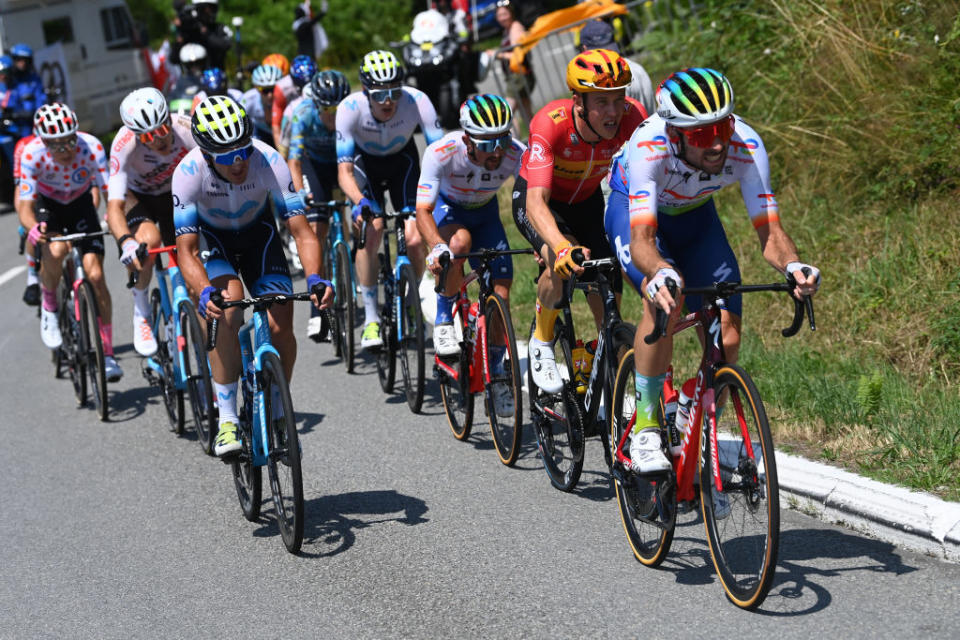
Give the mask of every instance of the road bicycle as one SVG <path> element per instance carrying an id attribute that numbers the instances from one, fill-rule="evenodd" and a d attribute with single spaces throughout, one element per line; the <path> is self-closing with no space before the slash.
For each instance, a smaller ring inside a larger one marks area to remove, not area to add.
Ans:
<path id="1" fill-rule="evenodd" d="M 726 362 L 721 335 L 720 302 L 736 294 L 761 291 L 790 292 L 797 286 L 791 277 L 786 283 L 743 285 L 733 282 L 717 282 L 713 286 L 682 288 L 683 295 L 703 295 L 704 307 L 679 319 L 671 331 L 673 335 L 695 326 L 705 339 L 690 410 L 689 426 L 680 434 L 671 405 L 677 403 L 671 368 L 665 381 L 658 416 L 665 453 L 674 465 L 668 472 L 642 475 L 631 471 L 628 440 L 636 419 L 634 351 L 630 350 L 619 359 L 609 429 L 615 447 L 612 473 L 623 527 L 636 559 L 653 568 L 663 562 L 671 546 L 677 513 L 693 509 L 699 500 L 713 563 L 728 598 L 739 607 L 752 610 L 763 602 L 774 576 L 779 544 L 779 493 L 774 446 L 762 400 L 750 376 L 742 367 Z M 811 330 L 816 330 L 811 299 L 795 300 L 793 324 L 781 332 L 785 338 L 796 334 L 802 326 L 805 307 Z M 666 334 L 667 315 L 659 309 L 653 333 L 644 337 L 648 345 Z"/>
<path id="2" fill-rule="evenodd" d="M 494 291 L 491 263 L 500 256 L 509 255 L 532 254 L 532 249 L 508 250 L 484 249 L 480 251 L 455 255 L 454 259 L 478 259 L 480 264 L 463 279 L 454 307 L 456 319 L 462 338 L 458 355 L 442 357 L 435 354 L 434 371 L 440 383 L 441 396 L 450 429 L 458 440 L 466 440 L 471 433 L 474 394 L 484 392 L 485 405 L 497 454 L 503 465 L 512 466 L 517 459 L 522 429 L 522 400 L 520 363 L 512 320 L 507 302 Z M 449 254 L 442 254 L 440 260 L 443 270 L 437 281 L 436 293 L 442 292 L 448 271 L 452 263 Z M 479 284 L 478 301 L 471 303 L 466 287 L 475 281 Z"/>
<path id="3" fill-rule="evenodd" d="M 86 276 L 77 243 L 82 240 L 107 235 L 106 230 L 49 237 L 48 242 L 70 242 L 70 250 L 63 260 L 62 276 L 57 286 L 58 324 L 62 338 L 62 345 L 53 351 L 53 362 L 57 379 L 65 369 L 72 382 L 78 406 L 86 405 L 89 380 L 91 394 L 98 417 L 102 421 L 106 421 L 109 413 L 103 344 L 99 329 L 101 315 L 93 287 Z"/>
<path id="4" fill-rule="evenodd" d="M 205 453 L 212 454 L 217 430 L 217 414 L 213 402 L 212 385 L 205 348 L 205 339 L 198 316 L 177 262 L 175 246 L 164 246 L 144 252 L 156 256 L 155 268 L 157 283 L 150 294 L 151 310 L 151 324 L 158 347 L 156 355 L 143 359 L 141 366 L 142 372 L 149 383 L 159 388 L 172 430 L 179 435 L 183 434 L 186 421 L 184 393 L 189 401 L 194 424 L 199 443 Z M 161 254 L 168 254 L 168 265 L 164 268 Z"/>
<path id="5" fill-rule="evenodd" d="M 223 459 L 230 464 L 242 512 L 248 521 L 257 521 L 261 506 L 262 467 L 267 466 L 276 517 L 283 542 L 289 552 L 297 554 L 302 544 L 304 525 L 304 508 L 301 465 L 301 452 L 290 391 L 279 354 L 271 342 L 267 310 L 273 304 L 295 301 L 310 301 L 311 292 L 280 294 L 227 301 L 218 293 L 211 294 L 211 301 L 221 309 L 254 307 L 252 317 L 240 329 L 238 334 L 242 361 L 242 368 L 238 434 L 242 447 L 238 453 Z M 219 320 L 208 322 L 207 351 L 213 350 L 217 339 Z"/>
<path id="6" fill-rule="evenodd" d="M 583 469 L 586 438 L 600 435 L 608 468 L 612 463 L 602 407 L 610 407 L 616 366 L 623 354 L 631 348 L 636 329 L 621 319 L 612 285 L 612 276 L 621 268 L 615 257 L 584 261 L 582 252 L 577 249 L 573 259 L 587 270 L 580 276 L 571 276 L 564 284 L 562 317 L 557 319 L 554 330 L 554 351 L 563 386 L 559 393 L 549 394 L 538 388 L 528 366 L 528 388 L 531 401 L 531 417 L 543 466 L 553 487 L 568 492 L 576 487 Z M 577 392 L 577 366 L 572 355 L 577 337 L 569 304 L 576 289 L 588 295 L 598 295 L 603 304 L 603 324 L 597 335 L 595 354 L 584 393 Z M 531 324 L 531 338 L 535 325 Z"/>

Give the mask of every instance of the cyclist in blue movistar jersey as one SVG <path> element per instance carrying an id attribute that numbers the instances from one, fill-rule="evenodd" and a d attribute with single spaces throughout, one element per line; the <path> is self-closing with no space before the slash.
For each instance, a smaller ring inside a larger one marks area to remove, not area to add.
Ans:
<path id="1" fill-rule="evenodd" d="M 221 319 L 222 325 L 216 348 L 210 355 L 211 369 L 220 412 L 215 454 L 222 455 L 238 451 L 236 401 L 241 362 L 237 333 L 243 321 L 240 309 L 222 310 L 210 301 L 211 294 L 219 290 L 225 300 L 242 298 L 244 283 L 253 295 L 293 292 L 286 259 L 270 210 L 271 204 L 296 240 L 309 289 L 324 281 L 319 276 L 319 245 L 303 214 L 302 202 L 294 190 L 288 169 L 277 151 L 252 137 L 252 126 L 244 109 L 228 96 L 211 96 L 200 104 L 192 117 L 191 130 L 198 147 L 186 155 L 175 170 L 172 186 L 178 254 L 181 269 L 188 286 L 200 292 L 198 310 L 204 317 Z M 279 352 L 288 378 L 292 375 L 297 343 L 292 331 L 293 305 L 273 305 L 268 311 L 273 344 Z M 201 234 L 210 253 L 205 266 L 197 256 Z M 329 285 L 322 302 L 325 308 L 332 301 L 333 291 Z"/>

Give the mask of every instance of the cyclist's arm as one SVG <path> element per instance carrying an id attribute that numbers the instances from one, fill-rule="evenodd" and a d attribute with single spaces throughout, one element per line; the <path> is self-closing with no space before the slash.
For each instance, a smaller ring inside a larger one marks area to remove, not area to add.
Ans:
<path id="1" fill-rule="evenodd" d="M 435 107 L 425 93 L 416 90 L 408 89 L 413 95 L 420 119 L 427 146 L 431 144 L 443 137 L 444 133 L 438 118 Z"/>
<path id="2" fill-rule="evenodd" d="M 340 162 L 338 165 L 338 183 L 341 189 L 350 201 L 355 204 L 359 203 L 364 196 L 357 183 L 354 174 L 354 166 L 353 162 Z"/>
<path id="3" fill-rule="evenodd" d="M 125 200 L 108 199 L 106 216 L 109 230 L 117 241 L 123 236 L 132 234 L 126 220 L 125 213 Z"/>
<path id="4" fill-rule="evenodd" d="M 528 187 L 526 198 L 527 214 L 528 219 L 536 231 L 549 247 L 553 249 L 566 241 L 565 236 L 560 232 L 549 206 L 550 189 L 545 187 Z"/>
<path id="5" fill-rule="evenodd" d="M 431 248 L 444 241 L 440 235 L 437 225 L 433 217 L 433 212 L 438 197 L 442 171 L 444 170 L 443 159 L 452 157 L 438 153 L 440 142 L 428 146 L 424 153 L 421 165 L 421 170 L 418 183 L 416 203 L 416 224 L 426 247 Z"/>
<path id="6" fill-rule="evenodd" d="M 304 120 L 296 111 L 292 116 L 290 136 L 290 143 L 288 153 L 287 162 L 291 175 L 294 186 L 297 191 L 303 189 L 302 157 L 304 153 L 304 137 L 303 133 L 304 125 Z"/>
<path id="7" fill-rule="evenodd" d="M 337 134 L 336 147 L 338 167 L 338 183 L 340 188 L 349 200 L 356 204 L 364 197 L 354 175 L 354 159 L 355 143 L 352 133 L 352 128 L 358 113 L 357 107 L 353 99 L 349 98 L 337 109 L 335 124 Z"/>
<path id="8" fill-rule="evenodd" d="M 21 176 L 19 190 L 19 201 L 17 213 L 22 226 L 29 231 L 37 224 L 35 203 L 37 190 L 37 182 L 35 170 L 32 162 L 28 160 L 21 161 Z"/>
<path id="9" fill-rule="evenodd" d="M 308 275 L 313 274 L 318 274 L 320 269 L 320 245 L 317 236 L 304 215 L 296 215 L 286 219 L 287 227 L 297 246 L 298 254 L 302 264 L 304 273 Z"/>

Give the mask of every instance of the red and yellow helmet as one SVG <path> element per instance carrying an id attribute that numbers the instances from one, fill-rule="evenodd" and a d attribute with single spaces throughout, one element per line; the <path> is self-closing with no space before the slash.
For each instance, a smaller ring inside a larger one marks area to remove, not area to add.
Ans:
<path id="1" fill-rule="evenodd" d="M 267 56 L 263 59 L 261 64 L 265 66 L 273 66 L 281 70 L 282 75 L 288 75 L 290 68 L 290 61 L 283 55 L 278 53 L 274 53 Z"/>
<path id="2" fill-rule="evenodd" d="M 607 49 L 591 49 L 583 52 L 575 56 L 568 64 L 566 74 L 567 85 L 572 91 L 580 93 L 602 91 L 611 91 L 625 88 L 630 84 L 632 77 L 630 69 L 625 59 L 615 52 Z"/>

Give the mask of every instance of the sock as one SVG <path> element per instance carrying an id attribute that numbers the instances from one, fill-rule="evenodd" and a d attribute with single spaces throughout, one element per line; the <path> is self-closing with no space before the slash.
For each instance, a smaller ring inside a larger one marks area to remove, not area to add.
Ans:
<path id="1" fill-rule="evenodd" d="M 656 411 L 662 391 L 665 378 L 665 374 L 654 376 L 645 376 L 635 373 L 636 405 L 636 421 L 632 433 L 636 433 L 644 429 L 658 427 L 656 416 Z"/>
<path id="2" fill-rule="evenodd" d="M 219 423 L 230 422 L 239 423 L 236 411 L 238 382 L 226 384 L 221 384 L 214 381 L 213 385 L 219 408 Z"/>
<path id="3" fill-rule="evenodd" d="M 32 252 L 26 251 L 27 276 L 27 286 L 39 283 L 39 281 L 36 266 L 36 259 Z"/>
<path id="4" fill-rule="evenodd" d="M 112 357 L 114 354 L 112 340 L 112 324 L 105 324 L 100 320 L 98 318 L 98 327 L 103 346 L 104 355 Z"/>
<path id="5" fill-rule="evenodd" d="M 377 286 L 367 286 L 361 285 L 360 289 L 365 311 L 365 325 L 374 322 L 380 323 L 377 301 Z"/>
<path id="6" fill-rule="evenodd" d="M 135 287 L 131 289 L 133 297 L 136 312 L 140 317 L 149 318 L 150 314 L 148 291 L 145 289 L 142 290 Z"/>
<path id="7" fill-rule="evenodd" d="M 551 343 L 553 340 L 553 335 L 555 322 L 560 313 L 560 309 L 547 308 L 543 306 L 538 298 L 536 302 L 536 323 L 534 331 L 534 338 L 545 343 Z"/>
<path id="8" fill-rule="evenodd" d="M 49 290 L 41 285 L 42 301 L 42 308 L 47 311 L 57 311 L 57 306 L 56 294 L 55 290 Z"/>
<path id="9" fill-rule="evenodd" d="M 437 294 L 436 305 L 437 310 L 436 315 L 435 324 L 448 323 L 452 323 L 453 319 L 452 314 L 453 305 L 458 296 L 456 295 L 450 296 L 446 296 L 442 294 Z"/>

